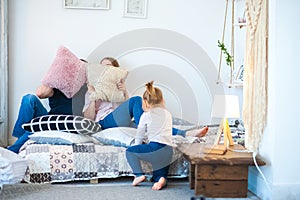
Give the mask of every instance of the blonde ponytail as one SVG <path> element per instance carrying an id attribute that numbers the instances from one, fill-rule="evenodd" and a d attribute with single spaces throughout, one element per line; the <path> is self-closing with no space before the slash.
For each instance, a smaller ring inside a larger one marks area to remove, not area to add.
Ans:
<path id="1" fill-rule="evenodd" d="M 161 104 L 163 102 L 163 98 L 162 91 L 160 89 L 153 86 L 154 81 L 150 81 L 152 82 L 149 82 L 145 84 L 146 88 L 146 90 L 143 95 L 143 99 L 145 99 L 150 105 L 154 105 Z"/>

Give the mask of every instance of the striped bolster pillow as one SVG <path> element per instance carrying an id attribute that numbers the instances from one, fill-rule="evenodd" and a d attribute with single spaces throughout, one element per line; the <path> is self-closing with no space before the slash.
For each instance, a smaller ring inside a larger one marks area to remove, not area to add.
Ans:
<path id="1" fill-rule="evenodd" d="M 85 135 L 91 135 L 100 131 L 101 131 L 101 125 L 98 123 L 94 121 L 80 116 L 70 115 L 44 115 L 46 116 L 41 116 L 33 119 L 29 122 L 22 125 L 22 128 L 30 132 L 37 132 L 53 130 L 54 131 L 60 131 Z"/>

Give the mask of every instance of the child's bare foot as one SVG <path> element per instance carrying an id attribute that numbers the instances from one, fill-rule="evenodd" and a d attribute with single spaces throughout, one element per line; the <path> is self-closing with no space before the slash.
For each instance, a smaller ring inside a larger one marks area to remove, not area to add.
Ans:
<path id="1" fill-rule="evenodd" d="M 163 177 L 161 177 L 158 182 L 154 183 L 154 184 L 152 188 L 152 190 L 159 190 L 166 186 L 167 180 Z"/>
<path id="2" fill-rule="evenodd" d="M 132 186 L 136 186 L 140 183 L 144 181 L 145 181 L 146 177 L 147 176 L 142 175 L 142 176 L 135 177 L 135 178 L 132 183 Z"/>
<path id="3" fill-rule="evenodd" d="M 198 135 L 197 133 L 196 137 L 201 137 L 205 136 L 208 131 L 208 127 L 206 125 L 204 128 L 200 129 Z"/>
<path id="4" fill-rule="evenodd" d="M 201 137 L 205 136 L 208 131 L 208 127 L 206 126 L 200 129 L 193 130 L 187 131 L 186 136 Z"/>

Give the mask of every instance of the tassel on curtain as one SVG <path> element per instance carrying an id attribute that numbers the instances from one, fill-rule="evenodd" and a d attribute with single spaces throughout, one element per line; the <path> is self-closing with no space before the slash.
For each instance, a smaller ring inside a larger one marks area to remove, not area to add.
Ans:
<path id="1" fill-rule="evenodd" d="M 244 82 L 244 90 L 243 97 L 244 95 L 243 110 L 243 118 L 246 131 L 246 148 L 250 151 L 256 152 L 258 150 L 266 122 L 267 112 L 268 92 L 267 94 L 268 60 L 268 0 L 246 0 L 245 11 L 247 22 L 246 40 Z"/>

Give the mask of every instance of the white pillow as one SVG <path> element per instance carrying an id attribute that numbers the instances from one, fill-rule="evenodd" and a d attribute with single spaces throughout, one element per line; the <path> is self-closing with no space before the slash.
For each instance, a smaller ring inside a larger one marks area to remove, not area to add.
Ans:
<path id="1" fill-rule="evenodd" d="M 137 129 L 136 128 L 126 127 L 116 127 L 114 128 L 109 128 L 101 131 L 92 135 L 92 137 L 94 137 L 101 143 L 107 145 L 112 145 L 116 146 L 127 147 L 131 146 L 134 142 L 135 137 Z"/>
<path id="2" fill-rule="evenodd" d="M 93 63 L 89 63 L 87 66 L 87 75 L 88 83 L 94 87 L 96 91 L 90 94 L 90 99 L 93 100 L 99 100 L 113 102 L 122 102 L 126 100 L 123 91 L 118 90 L 117 85 L 120 81 L 122 79 L 125 81 L 127 77 L 128 73 L 128 71 L 119 67 L 116 67 L 98 64 Z"/>
<path id="3" fill-rule="evenodd" d="M 70 145 L 80 143 L 85 143 L 92 142 L 95 140 L 91 137 L 86 135 L 83 135 L 71 133 L 59 131 L 43 131 L 39 132 L 36 132 L 33 134 L 29 136 L 29 138 L 39 144 L 45 144 L 64 145 Z"/>

